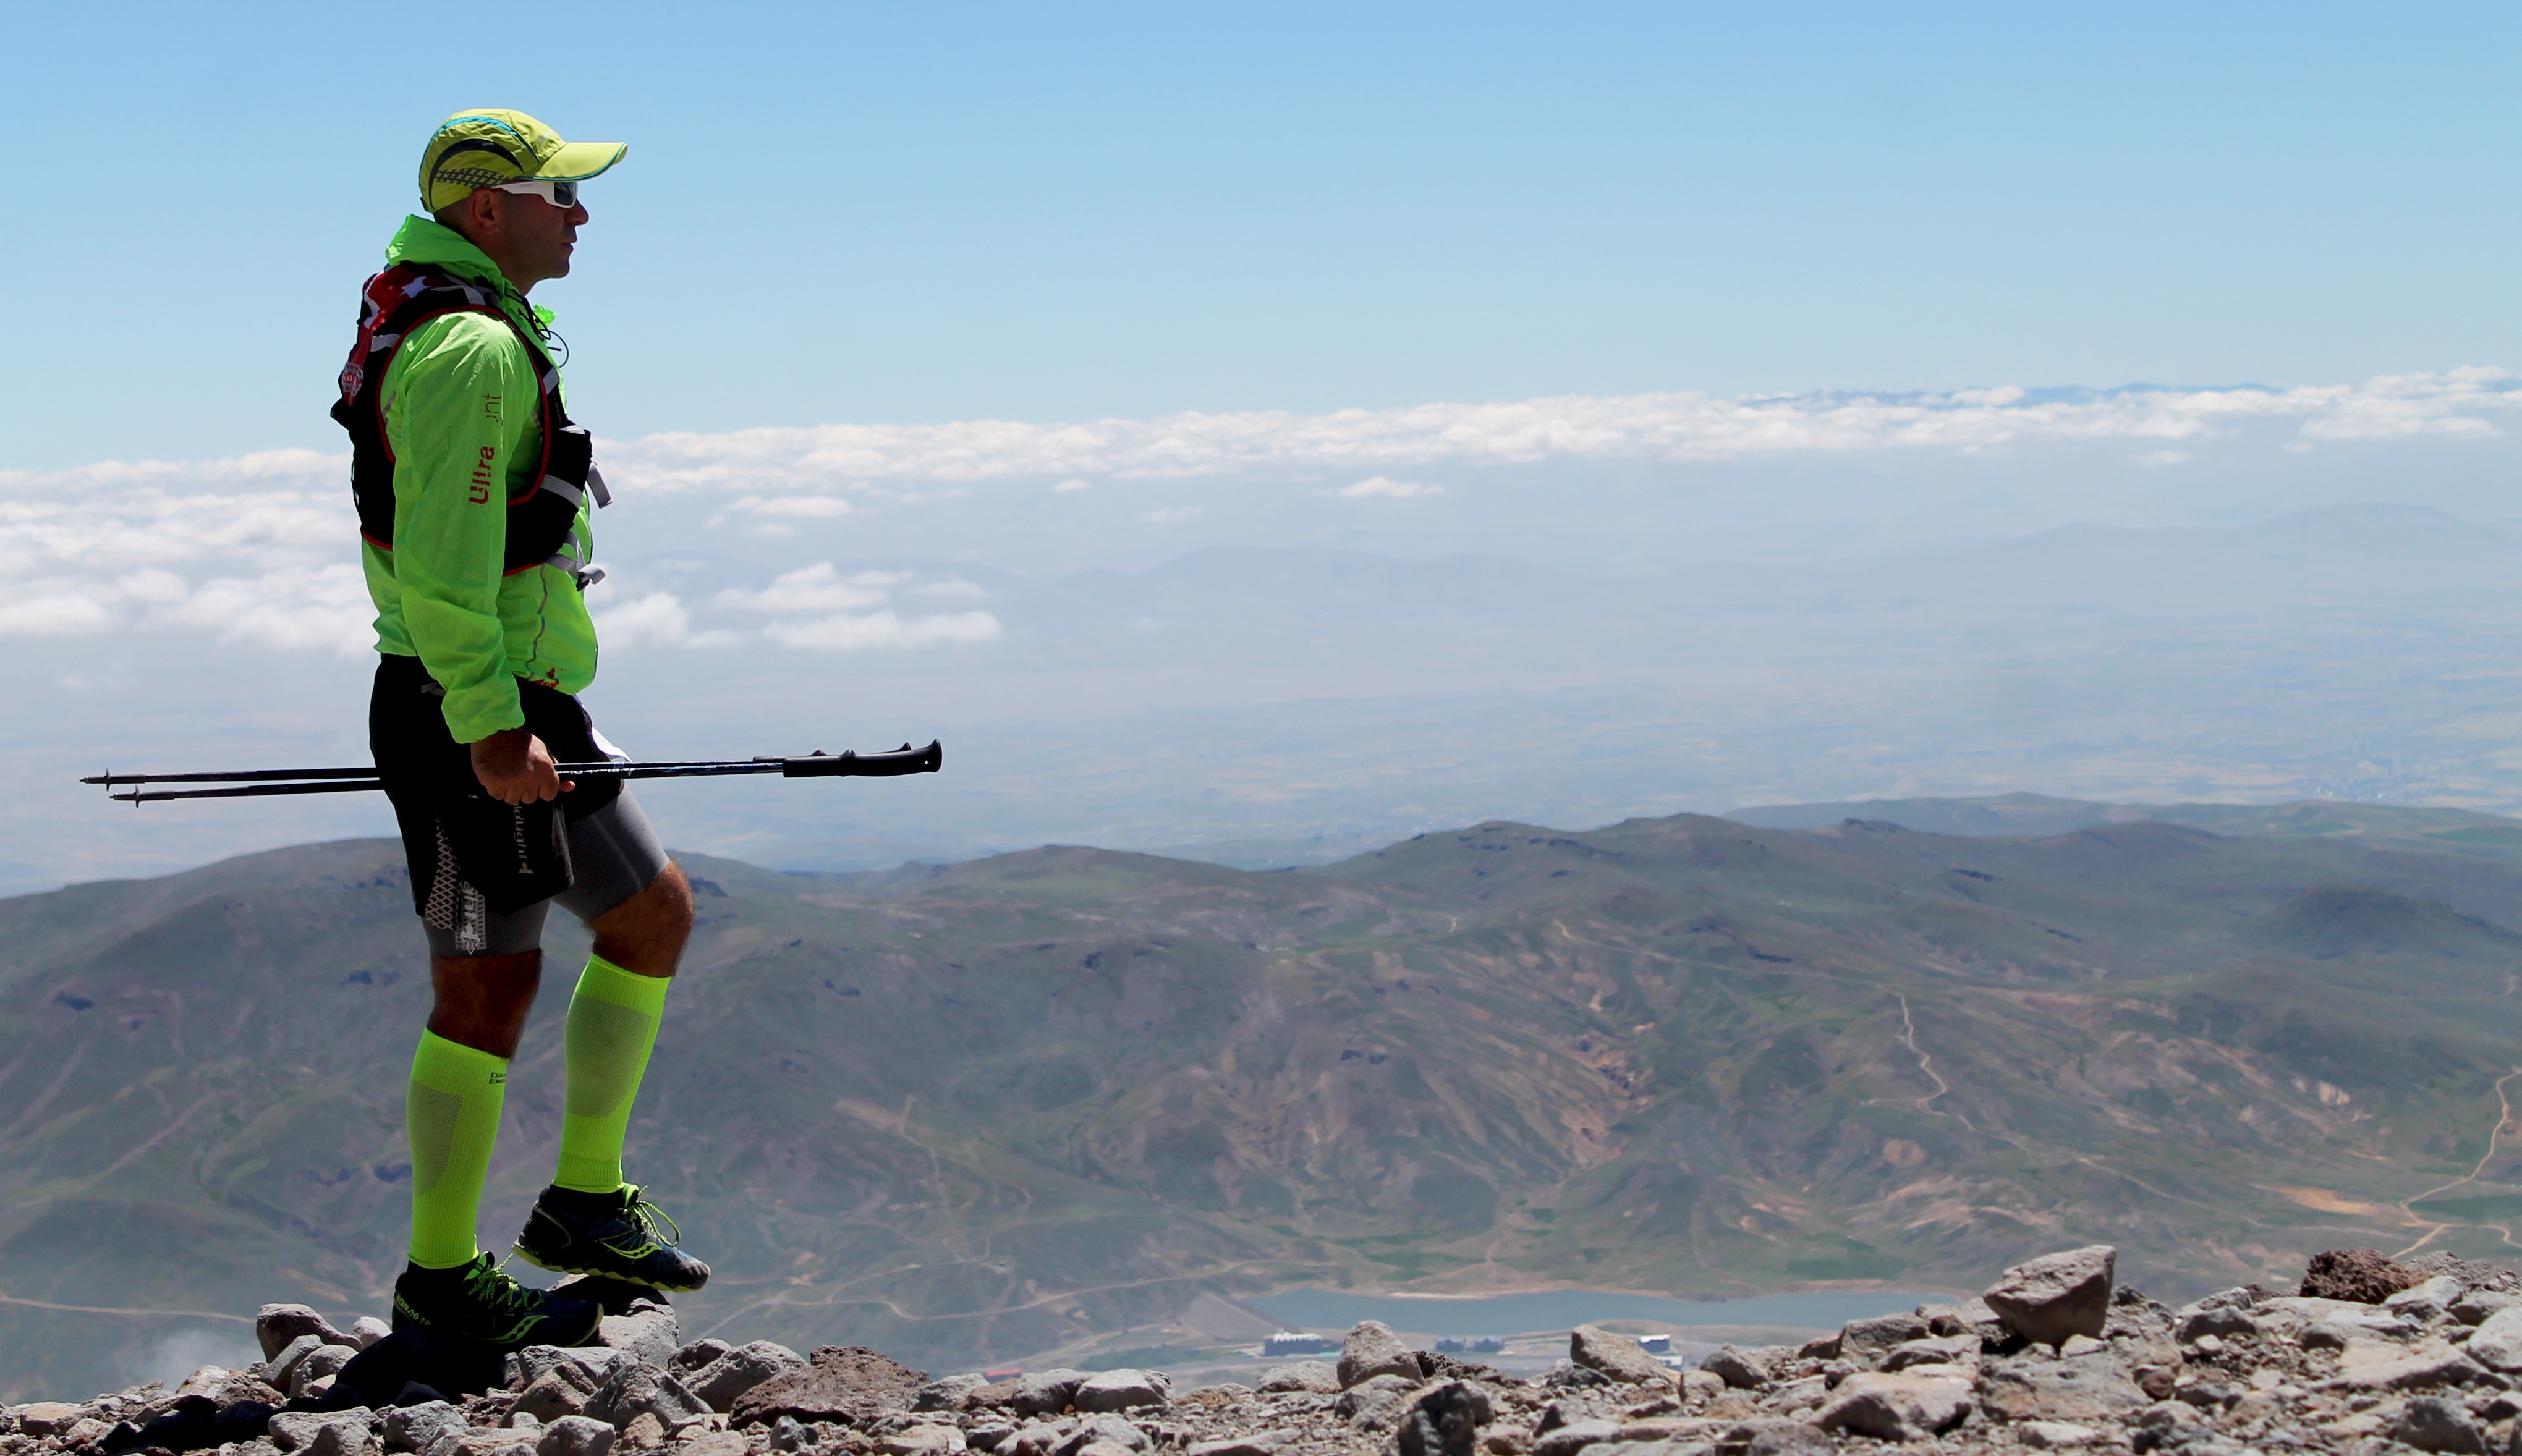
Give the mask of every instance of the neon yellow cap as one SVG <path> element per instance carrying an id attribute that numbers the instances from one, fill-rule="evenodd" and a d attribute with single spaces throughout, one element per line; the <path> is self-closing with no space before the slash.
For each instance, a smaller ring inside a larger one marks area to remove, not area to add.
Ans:
<path id="1" fill-rule="evenodd" d="M 439 125 L 429 140 L 420 164 L 419 181 L 424 210 L 433 212 L 457 202 L 477 189 L 525 180 L 578 181 L 592 177 L 610 168 L 627 154 L 627 143 L 566 142 L 533 116 L 514 110 L 477 109 L 456 113 Z"/>

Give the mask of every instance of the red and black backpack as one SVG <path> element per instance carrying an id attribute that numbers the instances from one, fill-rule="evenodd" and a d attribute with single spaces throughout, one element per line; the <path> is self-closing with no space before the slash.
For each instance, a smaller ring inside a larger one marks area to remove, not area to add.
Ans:
<path id="1" fill-rule="evenodd" d="M 412 331 L 433 318 L 455 311 L 488 314 L 506 324 L 526 347 L 537 381 L 543 454 L 523 493 L 507 497 L 503 574 L 512 575 L 545 564 L 572 572 L 582 591 L 604 574 L 587 562 L 588 548 L 574 529 L 581 503 L 590 491 L 601 508 L 611 499 L 591 457 L 591 436 L 569 420 L 560 398 L 558 371 L 541 345 L 501 307 L 495 289 L 406 262 L 373 276 L 365 284 L 357 335 L 340 379 L 340 397 L 329 413 L 350 433 L 352 446 L 352 487 L 361 535 L 389 552 L 394 545 L 396 461 L 384 428 L 381 387 L 396 351 Z M 485 479 L 475 489 L 504 491 L 505 481 Z"/>

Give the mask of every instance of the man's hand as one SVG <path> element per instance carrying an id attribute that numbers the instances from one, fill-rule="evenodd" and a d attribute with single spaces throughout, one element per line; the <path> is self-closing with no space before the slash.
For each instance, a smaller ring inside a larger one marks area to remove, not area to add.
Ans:
<path id="1" fill-rule="evenodd" d="M 498 732 L 469 746 L 473 770 L 486 791 L 500 801 L 515 805 L 553 799 L 560 793 L 574 789 L 574 783 L 559 780 L 555 760 L 542 741 L 522 726 Z"/>

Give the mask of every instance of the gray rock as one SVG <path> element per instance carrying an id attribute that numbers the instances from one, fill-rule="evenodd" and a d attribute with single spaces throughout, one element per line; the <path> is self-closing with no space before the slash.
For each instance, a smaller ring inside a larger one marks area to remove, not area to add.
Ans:
<path id="1" fill-rule="evenodd" d="M 1771 1351 L 1765 1348 L 1742 1349 L 1729 1344 L 1721 1346 L 1702 1361 L 1701 1368 L 1715 1375 L 1733 1388 L 1757 1390 L 1769 1384 L 1772 1378 Z"/>
<path id="2" fill-rule="evenodd" d="M 318 1346 L 294 1362 L 287 1372 L 285 1388 L 293 1397 L 304 1396 L 314 1382 L 337 1374 L 359 1352 L 356 1346 L 345 1343 L 332 1343 Z"/>
<path id="3" fill-rule="evenodd" d="M 1633 1340 L 1588 1325 L 1580 1325 L 1570 1333 L 1569 1359 L 1586 1368 L 1596 1370 L 1619 1383 L 1669 1388 L 1674 1383 L 1674 1374 Z"/>
<path id="4" fill-rule="evenodd" d="M 1423 1375 L 1418 1357 L 1386 1325 L 1370 1319 L 1354 1327 L 1345 1338 L 1336 1368 L 1338 1381 L 1344 1390 L 1379 1376 L 1396 1375 L 1417 1382 Z"/>
<path id="5" fill-rule="evenodd" d="M 1541 1378 L 1541 1383 L 1550 1389 L 1572 1389 L 1610 1388 L 1615 1384 L 1610 1377 L 1563 1357 L 1555 1362 Z"/>
<path id="6" fill-rule="evenodd" d="M 1389 1425 L 1399 1413 L 1402 1403 L 1418 1387 L 1416 1378 L 1385 1374 L 1372 1377 L 1345 1389 L 1332 1403 L 1332 1412 L 1360 1432 Z"/>
<path id="7" fill-rule="evenodd" d="M 1843 1327 L 1839 1337 L 1839 1356 L 1850 1358 L 1871 1357 L 1897 1345 L 1932 1336 L 1936 1333 L 1928 1320 L 1915 1314 L 1895 1313 L 1848 1322 Z"/>
<path id="8" fill-rule="evenodd" d="M 1971 1334 L 1910 1340 L 1882 1352 L 1879 1369 L 1894 1372 L 1919 1365 L 1964 1363 L 1976 1359 L 1982 1351 L 1982 1341 Z"/>
<path id="9" fill-rule="evenodd" d="M 1080 1422 L 1077 1427 L 1052 1452 L 1052 1456 L 1079 1456 L 1090 1447 L 1099 1444 L 1116 1446 L 1127 1451 L 1142 1452 L 1148 1450 L 1150 1443 L 1144 1432 L 1134 1424 L 1115 1415 L 1101 1414 Z"/>
<path id="10" fill-rule="evenodd" d="M 2443 1386 L 2467 1384 L 2487 1374 L 2485 1368 L 2458 1349 L 2432 1343 L 2399 1359 L 2344 1366 L 2338 1375 L 2316 1385 L 2315 1389 L 2355 1392 L 2428 1388 Z"/>
<path id="11" fill-rule="evenodd" d="M 1812 1423 L 1824 1431 L 1845 1431 L 1881 1439 L 1904 1441 L 1922 1439 L 1949 1429 L 1970 1413 L 1973 1388 L 1963 1380 L 1868 1372 L 1852 1375 L 1841 1383 Z"/>
<path id="12" fill-rule="evenodd" d="M 535 1444 L 535 1456 L 609 1456 L 619 1434 L 615 1428 L 605 1422 L 572 1414 L 555 1420 L 543 1430 Z"/>
<path id="13" fill-rule="evenodd" d="M 1010 1409 L 1019 1417 L 1036 1417 L 1058 1414 L 1069 1408 L 1077 1388 L 1087 1377 L 1085 1372 L 1065 1368 L 1027 1374 L 1022 1377 L 1009 1400 Z"/>
<path id="14" fill-rule="evenodd" d="M 1475 1384 L 1450 1380 L 1424 1391 L 1412 1402 L 1402 1418 L 1397 1434 L 1398 1456 L 1476 1456 L 1479 1429 L 1493 1418 L 1488 1393 Z"/>
<path id="15" fill-rule="evenodd" d="M 2045 1255 L 2007 1269 L 1982 1297 L 2008 1328 L 2025 1339 L 2056 1346 L 2077 1333 L 2097 1339 L 2104 1333 L 2111 1301 L 2116 1251 L 2109 1246 L 2091 1246 Z"/>
<path id="16" fill-rule="evenodd" d="M 668 1362 L 668 1369 L 673 1373 L 687 1379 L 695 1372 L 704 1369 L 734 1348 L 727 1342 L 714 1338 L 704 1338 L 685 1344 L 677 1349 Z"/>
<path id="17" fill-rule="evenodd" d="M 769 1438 L 772 1449 L 785 1452 L 796 1452 L 813 1443 L 813 1432 L 792 1416 L 781 1415 L 773 1425 Z"/>
<path id="18" fill-rule="evenodd" d="M 1170 1403 L 1171 1380 L 1160 1373 L 1141 1370 L 1115 1370 L 1096 1374 L 1081 1383 L 1072 1397 L 1072 1404 L 1081 1413 L 1116 1412 L 1148 1407 L 1161 1407 Z"/>
<path id="19" fill-rule="evenodd" d="M 260 1379 L 277 1389 L 286 1390 L 290 1372 L 304 1358 L 324 1345 L 323 1337 L 311 1333 L 294 1337 L 277 1351 L 267 1358 L 254 1373 Z"/>
<path id="20" fill-rule="evenodd" d="M 988 1386 L 987 1377 L 969 1373 L 950 1376 L 928 1383 L 913 1393 L 911 1408 L 913 1412 L 961 1411 L 970 1405 L 972 1397 Z"/>
<path id="21" fill-rule="evenodd" d="M 2387 1297 L 2381 1302 L 2383 1307 L 2414 1323 L 2427 1324 L 2445 1317 L 2465 1292 L 2459 1281 L 2448 1276 L 2436 1275 Z"/>
<path id="22" fill-rule="evenodd" d="M 2499 1291 L 2478 1290 L 2468 1292 L 2452 1305 L 2450 1312 L 2453 1318 L 2466 1325 L 2479 1326 L 2496 1313 L 2506 1308 L 2522 1306 L 2522 1296 Z"/>
<path id="23" fill-rule="evenodd" d="M 1836 1448 L 1829 1434 L 1817 1427 L 1801 1422 L 1765 1421 L 1757 1423 L 1743 1446 L 1743 1456 L 1833 1456 Z M 1728 1433 L 1726 1447 L 1731 1450 L 1733 1433 Z"/>
<path id="24" fill-rule="evenodd" d="M 626 1362 L 619 1365 L 587 1401 L 583 1414 L 605 1423 L 622 1432 L 641 1415 L 654 1415 L 669 1433 L 703 1420 L 712 1411 L 678 1377 L 644 1364 Z"/>
<path id="25" fill-rule="evenodd" d="M 636 1360 L 628 1352 L 597 1346 L 561 1347 L 546 1345 L 526 1346 L 509 1357 L 512 1368 L 509 1385 L 521 1389 L 556 1367 L 569 1366 L 585 1377 L 585 1388 L 591 1390 L 600 1385 L 622 1364 Z"/>
<path id="26" fill-rule="evenodd" d="M 317 1429 L 326 1422 L 338 1418 L 332 1413 L 298 1411 L 280 1411 L 273 1414 L 266 1423 L 266 1433 L 273 1445 L 283 1452 L 295 1452 L 310 1442 Z"/>
<path id="27" fill-rule="evenodd" d="M 371 1346 L 391 1334 L 392 1330 L 388 1322 L 374 1316 L 358 1316 L 351 1324 L 347 1342 L 362 1349 Z"/>
<path id="28" fill-rule="evenodd" d="M 714 1410 L 729 1413 L 739 1397 L 776 1376 L 809 1367 L 806 1358 L 786 1346 L 768 1341 L 758 1341 L 730 1349 L 687 1379 L 692 1391 Z"/>
<path id="29" fill-rule="evenodd" d="M 18 1433 L 32 1437 L 42 1437 L 64 1434 L 83 1416 L 80 1408 L 66 1402 L 41 1401 L 15 1408 Z"/>
<path id="30" fill-rule="evenodd" d="M 2201 1304 L 2186 1306 L 2176 1314 L 2175 1337 L 2182 1342 L 2193 1342 L 2203 1336 L 2214 1336 L 2223 1339 L 2250 1337 L 2259 1334 L 2259 1325 L 2247 1308 L 2223 1304 L 2208 1306 Z"/>
<path id="31" fill-rule="evenodd" d="M 502 1427 L 511 1430 L 530 1433 L 539 1433 L 546 1423 L 540 1417 L 530 1411 L 512 1407 L 503 1420 Z"/>
<path id="32" fill-rule="evenodd" d="M 1194 1443 L 1189 1447 L 1186 1456 L 1279 1456 L 1296 1436 L 1295 1433 L 1284 1431 L 1269 1431 L 1246 1435 L 1235 1435 Z"/>
<path id="33" fill-rule="evenodd" d="M 2476 1329 L 2462 1347 L 2469 1357 L 2493 1369 L 2509 1372 L 2522 1371 L 2522 1304 L 2493 1312 Z"/>
<path id="34" fill-rule="evenodd" d="M 664 1369 L 681 1344 L 675 1313 L 671 1308 L 642 1301 L 634 1303 L 629 1313 L 602 1317 L 595 1343 L 605 1347 L 629 1351 L 643 1363 Z"/>
<path id="35" fill-rule="evenodd" d="M 266 1362 L 302 1337 L 314 1336 L 318 1344 L 353 1342 L 349 1335 L 339 1330 L 309 1306 L 293 1303 L 271 1303 L 260 1306 L 256 1323 L 257 1336 Z"/>
<path id="36" fill-rule="evenodd" d="M 374 1456 L 381 1448 L 365 1408 L 353 1408 L 348 1411 L 327 1414 L 327 1419 L 316 1428 L 302 1450 L 304 1456 Z"/>
<path id="37" fill-rule="evenodd" d="M 460 1432 L 468 1426 L 460 1407 L 442 1399 L 387 1410 L 383 1425 L 383 1443 L 387 1450 L 397 1452 L 425 1452 L 443 1435 L 451 1431 Z"/>
<path id="38" fill-rule="evenodd" d="M 2488 1448 L 2485 1434 L 2460 1404 L 2441 1396 L 2418 1396 L 2407 1401 L 2387 1429 L 2391 1439 L 2423 1451 L 2478 1456 Z"/>
<path id="39" fill-rule="evenodd" d="M 2121 1419 L 2149 1405 L 2147 1391 L 2114 1361 L 2089 1359 L 2071 1360 L 2008 1360 L 1983 1369 L 1976 1386 L 1980 1402 L 1989 1413 L 2011 1421 L 2036 1420 L 2085 1422 Z M 2163 1389 L 2169 1394 L 2173 1377 L 2169 1370 L 2159 1372 Z"/>
<path id="40" fill-rule="evenodd" d="M 1589 1446 L 1617 1439 L 1621 1429 L 1618 1423 L 1606 1419 L 1593 1418 L 1569 1422 L 1538 1434 L 1534 1441 L 1531 1456 L 1571 1456 Z"/>
<path id="41" fill-rule="evenodd" d="M 510 1409 L 514 1412 L 530 1413 L 545 1425 L 584 1412 L 598 1384 L 575 1363 L 564 1363 L 546 1371 L 527 1386 Z"/>
<path id="42" fill-rule="evenodd" d="M 1265 1375 L 1256 1388 L 1259 1393 L 1306 1392 L 1336 1393 L 1340 1388 L 1336 1372 L 1329 1363 L 1316 1361 L 1298 1361 L 1281 1367 Z"/>

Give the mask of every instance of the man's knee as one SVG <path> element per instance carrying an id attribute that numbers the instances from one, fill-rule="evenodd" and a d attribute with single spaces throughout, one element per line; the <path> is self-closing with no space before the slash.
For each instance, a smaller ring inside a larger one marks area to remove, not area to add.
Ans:
<path id="1" fill-rule="evenodd" d="M 696 904 L 688 882 L 677 864 L 670 861 L 640 892 L 640 897 L 652 897 L 652 912 L 661 924 L 687 935 L 695 921 Z"/>
<path id="2" fill-rule="evenodd" d="M 695 908 L 689 885 L 677 866 L 670 862 L 641 890 L 592 921 L 596 954 L 635 974 L 664 977 L 673 975 L 694 923 Z"/>

